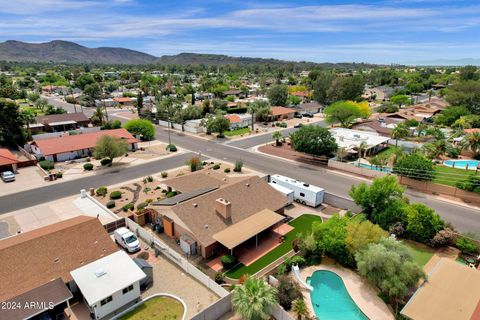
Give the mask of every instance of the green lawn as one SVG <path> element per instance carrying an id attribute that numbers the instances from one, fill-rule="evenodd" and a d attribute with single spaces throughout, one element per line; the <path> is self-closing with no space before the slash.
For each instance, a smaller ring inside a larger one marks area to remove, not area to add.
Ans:
<path id="1" fill-rule="evenodd" d="M 259 259 L 249 266 L 239 264 L 225 273 L 226 276 L 233 279 L 238 279 L 245 274 L 253 275 L 293 249 L 292 248 L 291 244 L 298 233 L 305 233 L 310 232 L 313 221 L 322 221 L 319 216 L 309 214 L 305 214 L 293 220 L 288 224 L 295 228 L 285 235 L 285 241 L 280 245 Z"/>
<path id="2" fill-rule="evenodd" d="M 468 179 L 468 176 L 476 173 L 474 170 L 470 170 L 455 168 L 444 166 L 437 165 L 434 167 L 436 173 L 434 178 L 432 182 L 451 186 L 455 187 L 458 182 L 462 182 Z"/>
<path id="3" fill-rule="evenodd" d="M 45 114 L 44 113 L 41 109 L 33 107 L 31 107 L 27 105 L 20 105 L 20 110 L 25 111 L 30 111 L 36 114 L 36 116 L 40 116 Z"/>
<path id="4" fill-rule="evenodd" d="M 138 307 L 124 315 L 120 320 L 138 320 L 161 319 L 169 320 L 172 319 L 182 319 L 182 317 L 184 310 L 183 306 L 181 302 L 173 298 L 165 296 L 161 296 L 159 297 L 155 297 L 149 300 L 148 300 Z"/>
<path id="5" fill-rule="evenodd" d="M 416 242 L 408 240 L 404 240 L 403 242 L 407 247 L 409 251 L 412 256 L 414 261 L 418 264 L 423 267 L 430 259 L 433 255 L 435 251 L 431 248 L 423 244 Z"/>
<path id="6" fill-rule="evenodd" d="M 241 128 L 234 130 L 229 131 L 225 131 L 224 134 L 226 136 L 233 136 L 247 134 L 251 131 L 250 128 L 246 127 L 247 128 Z"/>
<path id="7" fill-rule="evenodd" d="M 389 146 L 378 153 L 378 155 L 383 154 L 381 155 L 385 154 L 386 156 L 390 156 L 394 154 L 398 150 L 402 151 L 402 149 L 401 147 Z"/>

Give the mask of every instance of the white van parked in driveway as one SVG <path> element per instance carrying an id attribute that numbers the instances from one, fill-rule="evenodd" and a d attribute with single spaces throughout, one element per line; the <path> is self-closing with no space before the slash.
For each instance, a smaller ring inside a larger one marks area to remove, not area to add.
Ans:
<path id="1" fill-rule="evenodd" d="M 138 239 L 134 233 L 125 227 L 121 227 L 123 228 L 119 228 L 114 231 L 114 236 L 115 242 L 121 246 L 129 252 L 135 252 L 140 250 L 140 243 Z"/>

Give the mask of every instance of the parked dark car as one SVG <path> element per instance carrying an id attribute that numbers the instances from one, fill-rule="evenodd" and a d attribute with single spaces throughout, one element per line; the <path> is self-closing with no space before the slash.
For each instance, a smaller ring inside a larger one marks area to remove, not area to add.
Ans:
<path id="1" fill-rule="evenodd" d="M 294 127 L 295 128 L 299 128 L 303 126 L 303 124 L 301 123 L 297 123 L 299 124 L 295 124 Z"/>
<path id="2" fill-rule="evenodd" d="M 301 118 L 303 117 L 302 114 L 301 114 L 297 112 L 294 114 L 295 119 L 296 118 L 302 119 Z"/>
<path id="3" fill-rule="evenodd" d="M 303 113 L 304 118 L 305 117 L 312 118 L 314 117 L 314 114 L 310 112 L 307 112 Z"/>

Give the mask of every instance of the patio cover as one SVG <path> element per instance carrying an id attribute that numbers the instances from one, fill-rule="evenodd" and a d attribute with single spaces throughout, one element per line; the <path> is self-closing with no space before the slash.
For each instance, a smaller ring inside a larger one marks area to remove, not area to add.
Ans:
<path id="1" fill-rule="evenodd" d="M 55 306 L 67 301 L 73 297 L 72 293 L 68 289 L 61 278 L 58 278 L 11 299 L 7 302 L 13 302 L 17 305 L 22 306 L 19 308 L 13 308 L 9 309 L 5 308 L 0 308 L 0 319 L 19 320 L 28 319 L 45 311 L 51 304 Z M 43 307 L 30 307 L 34 303 Z"/>
<path id="2" fill-rule="evenodd" d="M 469 320 L 480 319 L 480 272 L 447 258 L 440 258 L 436 265 L 432 266 L 430 273 L 427 275 L 429 279 L 420 286 L 412 297 L 401 311 L 401 314 L 411 319 L 420 320 L 428 320 L 432 319 L 441 320 Z"/>
<path id="3" fill-rule="evenodd" d="M 281 221 L 285 218 L 281 215 L 276 213 L 268 209 L 265 209 L 261 211 L 213 235 L 214 239 L 219 242 L 230 250 L 261 232 Z"/>

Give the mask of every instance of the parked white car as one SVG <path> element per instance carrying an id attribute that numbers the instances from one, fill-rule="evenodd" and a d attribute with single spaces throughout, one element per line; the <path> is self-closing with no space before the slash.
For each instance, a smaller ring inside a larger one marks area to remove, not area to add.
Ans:
<path id="1" fill-rule="evenodd" d="M 1 178 L 4 182 L 8 182 L 15 181 L 15 174 L 13 172 L 9 171 L 6 171 L 1 173 Z"/>
<path id="2" fill-rule="evenodd" d="M 125 227 L 121 227 L 123 228 L 119 228 L 114 231 L 114 236 L 115 242 L 121 246 L 129 252 L 132 253 L 140 250 L 140 243 L 138 239 L 134 233 Z"/>

